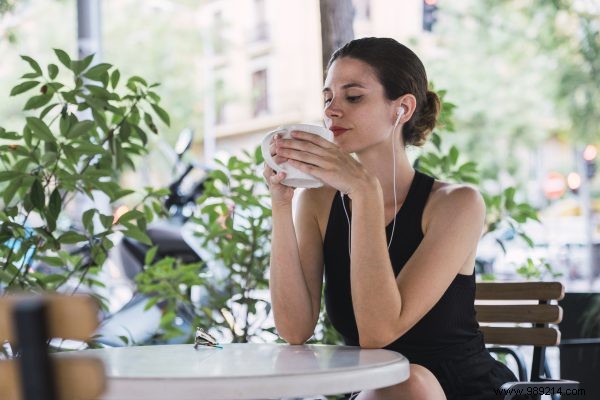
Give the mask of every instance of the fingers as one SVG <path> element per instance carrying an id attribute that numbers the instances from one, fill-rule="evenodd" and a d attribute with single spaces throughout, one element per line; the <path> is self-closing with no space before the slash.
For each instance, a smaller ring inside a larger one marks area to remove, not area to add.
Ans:
<path id="1" fill-rule="evenodd" d="M 321 157 L 325 157 L 333 151 L 339 150 L 337 146 L 333 145 L 325 140 L 325 142 L 330 144 L 325 147 L 312 141 L 301 139 L 278 139 L 275 143 L 275 150 L 279 156 L 282 156 L 286 158 L 290 158 L 290 155 L 284 150 L 295 150 L 316 155 Z M 316 137 L 316 135 L 308 134 L 306 135 Z"/>
<path id="2" fill-rule="evenodd" d="M 269 187 L 270 187 L 271 184 L 280 184 L 283 179 L 285 179 L 286 175 L 283 171 L 277 173 L 277 172 L 272 169 L 269 165 L 265 163 L 264 165 L 263 176 L 265 179 Z"/>
<path id="3" fill-rule="evenodd" d="M 281 184 L 281 182 L 285 179 L 286 175 L 285 172 L 281 171 L 283 172 L 279 172 L 270 176 L 269 180 L 270 184 Z"/>
<path id="4" fill-rule="evenodd" d="M 271 156 L 277 165 L 287 161 L 287 159 L 277 154 L 277 144 L 281 139 L 279 134 L 275 134 L 277 135 L 274 135 L 271 141 L 269 147 Z"/>
<path id="5" fill-rule="evenodd" d="M 294 139 L 297 139 L 309 142 L 319 147 L 328 149 L 329 148 L 333 148 L 337 146 L 333 143 L 318 135 L 306 132 L 300 131 L 292 131 L 290 136 Z"/>

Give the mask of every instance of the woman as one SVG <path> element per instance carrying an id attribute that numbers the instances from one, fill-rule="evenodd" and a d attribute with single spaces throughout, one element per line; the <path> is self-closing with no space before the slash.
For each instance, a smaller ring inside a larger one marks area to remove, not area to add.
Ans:
<path id="1" fill-rule="evenodd" d="M 276 173 L 266 165 L 264 173 L 272 196 L 273 228 L 270 285 L 276 327 L 281 337 L 291 344 L 301 344 L 312 336 L 320 310 L 321 284 L 325 276 L 325 304 L 331 323 L 343 336 L 346 344 L 370 348 L 385 348 L 400 352 L 410 360 L 410 379 L 393 387 L 359 393 L 358 399 L 476 399 L 499 398 L 494 393 L 504 382 L 517 380 L 510 370 L 493 359 L 486 350 L 475 318 L 474 303 L 475 284 L 474 265 L 477 244 L 484 224 L 485 206 L 479 193 L 472 187 L 441 182 L 412 169 L 405 150 L 408 145 L 422 145 L 434 127 L 440 108 L 438 96 L 429 90 L 424 66 L 413 52 L 393 39 L 365 38 L 352 41 L 336 51 L 329 62 L 324 89 L 324 122 L 335 135 L 333 143 L 308 133 L 294 132 L 291 139 L 276 138 L 270 147 L 278 163 L 285 161 L 325 183 L 323 188 L 303 190 L 297 201 L 297 216 L 292 220 L 293 188 L 280 184 L 286 173 Z"/>

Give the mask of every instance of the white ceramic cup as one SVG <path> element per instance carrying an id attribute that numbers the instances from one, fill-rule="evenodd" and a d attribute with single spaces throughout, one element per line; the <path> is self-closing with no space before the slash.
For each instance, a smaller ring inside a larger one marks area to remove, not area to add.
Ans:
<path id="1" fill-rule="evenodd" d="M 270 144 L 274 135 L 279 134 L 281 138 L 291 138 L 291 131 L 301 131 L 317 135 L 322 137 L 329 141 L 333 141 L 333 133 L 329 130 L 321 126 L 306 124 L 295 124 L 281 127 L 266 134 L 262 141 L 261 147 L 264 160 L 274 171 L 278 172 L 282 171 L 286 173 L 286 177 L 281 183 L 288 186 L 306 188 L 315 188 L 323 186 L 322 182 L 316 178 L 293 167 L 286 162 L 279 164 L 275 162 L 270 153 Z"/>

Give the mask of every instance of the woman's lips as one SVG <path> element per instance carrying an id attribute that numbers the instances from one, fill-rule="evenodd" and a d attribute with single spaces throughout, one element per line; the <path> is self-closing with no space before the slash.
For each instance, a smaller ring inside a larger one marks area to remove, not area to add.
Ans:
<path id="1" fill-rule="evenodd" d="M 346 128 L 337 127 L 333 127 L 329 129 L 333 132 L 334 136 L 335 137 L 339 136 L 349 130 Z"/>

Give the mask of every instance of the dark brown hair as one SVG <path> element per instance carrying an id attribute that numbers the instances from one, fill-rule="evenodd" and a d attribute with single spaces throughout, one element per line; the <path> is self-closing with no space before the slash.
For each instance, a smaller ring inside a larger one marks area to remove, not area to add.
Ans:
<path id="1" fill-rule="evenodd" d="M 413 94 L 416 99 L 416 108 L 410 120 L 404 124 L 402 134 L 405 145 L 421 146 L 435 127 L 441 106 L 440 101 L 436 93 L 428 90 L 428 82 L 424 66 L 416 54 L 408 48 L 391 38 L 381 38 L 369 37 L 350 41 L 334 52 L 329 61 L 327 70 L 337 58 L 347 57 L 357 59 L 369 64 L 375 72 L 385 91 L 386 99 L 395 100 L 404 94 Z"/>

